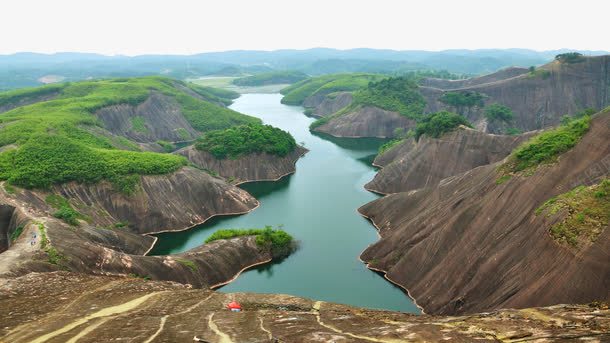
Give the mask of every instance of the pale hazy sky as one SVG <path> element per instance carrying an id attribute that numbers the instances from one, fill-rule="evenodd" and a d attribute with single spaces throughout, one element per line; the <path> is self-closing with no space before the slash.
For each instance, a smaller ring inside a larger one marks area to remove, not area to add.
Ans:
<path id="1" fill-rule="evenodd" d="M 43 52 L 72 51 L 130 55 L 154 53 L 187 54 L 238 49 L 270 50 L 288 48 L 329 47 L 343 49 L 362 47 L 373 48 L 439 50 L 457 48 L 508 48 L 513 47 L 543 50 L 563 48 L 595 50 L 610 50 L 610 40 L 608 24 L 609 6 L 604 0 L 512 0 L 508 1 L 488 0 L 353 0 L 349 1 L 315 0 L 173 0 L 169 1 L 151 0 L 0 0 L 0 54 L 28 51 Z"/>

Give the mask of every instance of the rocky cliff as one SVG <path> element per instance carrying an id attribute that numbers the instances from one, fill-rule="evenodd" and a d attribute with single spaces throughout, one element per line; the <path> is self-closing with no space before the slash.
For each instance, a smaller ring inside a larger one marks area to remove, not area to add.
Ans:
<path id="1" fill-rule="evenodd" d="M 515 67 L 506 69 L 484 76 L 463 80 L 423 79 L 419 91 L 426 101 L 425 113 L 431 113 L 443 110 L 458 112 L 468 118 L 479 131 L 494 133 L 505 133 L 510 128 L 525 132 L 557 125 L 565 114 L 574 114 L 589 108 L 600 110 L 610 105 L 610 56 L 585 57 L 578 63 L 565 63 L 554 61 L 537 69 L 531 74 L 527 69 Z M 356 109 L 330 118 L 324 125 L 319 126 L 314 130 L 342 137 L 392 137 L 395 129 L 405 130 L 414 127 L 413 123 L 406 118 L 398 119 L 400 115 L 377 108 L 366 107 Z M 447 105 L 439 100 L 443 94 L 449 92 L 475 92 L 483 95 L 483 106 L 476 106 L 457 108 Z M 486 119 L 484 107 L 496 103 L 510 107 L 514 115 L 513 119 L 508 122 Z M 320 106 L 324 99 L 311 99 L 311 107 Z M 316 108 L 312 113 L 318 113 Z"/>
<path id="2" fill-rule="evenodd" d="M 198 167 L 212 171 L 225 178 L 231 180 L 235 183 L 240 183 L 254 181 L 275 181 L 286 175 L 294 173 L 296 169 L 295 165 L 298 159 L 308 151 L 299 145 L 292 153 L 282 157 L 266 153 L 258 153 L 246 155 L 235 159 L 226 158 L 224 159 L 218 159 L 208 152 L 199 150 L 192 146 L 190 146 L 177 151 L 176 153 L 186 157 L 192 163 Z"/>
<path id="3" fill-rule="evenodd" d="M 458 83 L 456 88 L 450 88 L 452 83 L 446 82 L 442 85 L 435 81 L 424 82 L 424 86 L 432 84 L 434 88 L 421 87 L 422 93 L 426 98 L 427 103 L 426 112 L 435 112 L 443 109 L 456 111 L 438 100 L 443 93 L 448 90 L 457 92 L 470 91 L 481 93 L 485 96 L 484 104 L 498 103 L 510 107 L 514 114 L 514 120 L 509 124 L 523 131 L 535 130 L 559 124 L 562 115 L 573 114 L 588 108 L 600 110 L 610 105 L 610 56 L 599 56 L 597 57 L 588 57 L 577 63 L 562 63 L 558 61 L 554 61 L 537 69 L 533 74 L 528 72 L 518 75 L 504 71 L 497 74 L 493 74 L 486 78 L 479 78 L 472 81 L 462 81 Z M 463 111 L 470 121 L 481 126 L 481 122 L 486 120 L 484 114 L 484 109 L 474 107 Z M 503 128 L 503 123 L 490 122 L 483 126 L 489 132 L 497 132 Z"/>
<path id="4" fill-rule="evenodd" d="M 424 135 L 416 142 L 412 139 L 406 140 L 375 158 L 374 164 L 383 166 L 382 170 L 378 172 L 373 180 L 365 185 L 366 189 L 383 194 L 405 192 L 425 187 L 434 187 L 444 178 L 464 172 L 476 167 L 496 162 L 503 159 L 517 146 L 532 136 L 534 132 L 516 136 L 510 136 L 487 134 L 464 127 L 460 127 L 454 131 L 448 133 L 439 138 L 431 138 Z"/>
<path id="5" fill-rule="evenodd" d="M 438 186 L 390 195 L 363 206 L 360 211 L 378 227 L 381 239 L 363 252 L 361 258 L 369 263 L 369 267 L 386 272 L 387 278 L 408 290 L 427 313 L 444 314 L 466 313 L 508 307 L 514 308 L 610 299 L 610 256 L 607 248 L 610 244 L 610 229 L 601 226 L 597 238 L 576 248 L 558 242 L 550 234 L 550 228 L 565 219 L 568 214 L 564 211 L 552 216 L 537 214 L 537 209 L 552 197 L 565 193 L 582 184 L 589 185 L 609 176 L 610 146 L 607 141 L 610 130 L 610 111 L 594 117 L 589 130 L 574 148 L 561 155 L 557 163 L 540 166 L 530 175 L 518 175 L 502 181 L 498 168 L 502 162 L 486 165 L 442 180 Z"/>
<path id="6" fill-rule="evenodd" d="M 329 121 L 315 128 L 314 131 L 325 133 L 338 137 L 372 137 L 389 138 L 396 137 L 396 128 L 410 128 L 415 126 L 415 122 L 395 112 L 388 111 L 374 107 L 361 107 L 349 113 L 336 116 L 331 116 Z"/>
<path id="7" fill-rule="evenodd" d="M 313 96 L 306 98 L 303 104 L 304 108 L 309 109 L 311 116 L 320 117 L 326 116 L 336 112 L 351 104 L 353 100 L 352 94 L 347 91 L 323 95 L 317 94 Z"/>
<path id="8" fill-rule="evenodd" d="M 175 283 L 146 281 L 130 278 L 91 276 L 58 272 L 54 273 L 34 273 L 15 279 L 0 279 L 0 316 L 5 320 L 0 330 L 0 340 L 8 342 L 65 342 L 86 341 L 96 342 L 119 341 L 148 342 L 283 342 L 402 342 L 413 341 L 440 342 L 554 341 L 581 340 L 602 342 L 610 339 L 610 312 L 605 304 L 579 305 L 567 305 L 519 310 L 505 310 L 460 317 L 417 316 L 394 312 L 369 310 L 284 295 L 238 293 L 228 294 L 192 289 Z M 244 311 L 237 313 L 228 311 L 224 308 L 232 300 L 240 302 Z"/>

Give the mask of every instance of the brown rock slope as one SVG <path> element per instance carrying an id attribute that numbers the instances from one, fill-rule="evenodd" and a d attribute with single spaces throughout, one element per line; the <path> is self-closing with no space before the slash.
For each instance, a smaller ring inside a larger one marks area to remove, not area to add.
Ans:
<path id="1" fill-rule="evenodd" d="M 333 117 L 326 123 L 315 128 L 314 131 L 326 133 L 338 137 L 374 137 L 387 138 L 396 137 L 396 128 L 410 128 L 415 126 L 415 122 L 395 112 L 388 111 L 374 107 L 361 107 L 351 112 Z"/>
<path id="2" fill-rule="evenodd" d="M 366 189 L 383 194 L 404 192 L 424 187 L 434 187 L 444 178 L 461 173 L 479 166 L 496 162 L 504 158 L 518 145 L 533 135 L 533 133 L 516 136 L 493 135 L 477 131 L 464 127 L 460 127 L 455 131 L 448 133 L 437 139 L 422 135 L 417 143 L 412 139 L 406 140 L 376 158 L 374 164 L 384 166 L 382 170 L 378 172 L 373 180 L 365 185 Z"/>
<path id="3" fill-rule="evenodd" d="M 592 108 L 600 110 L 610 105 L 610 56 L 585 57 L 582 62 L 572 63 L 562 63 L 555 61 L 539 68 L 536 74 L 525 73 L 517 76 L 503 71 L 491 75 L 481 84 L 481 77 L 471 82 L 465 81 L 461 82 L 457 88 L 449 88 L 449 85 L 441 85 L 433 83 L 435 87 L 446 86 L 445 90 L 458 91 L 473 91 L 481 93 L 486 96 L 485 104 L 499 103 L 510 107 L 514 113 L 514 121 L 510 124 L 524 131 L 540 129 L 558 124 L 563 115 L 576 113 L 587 108 Z M 434 112 L 445 109 L 451 110 L 455 109 L 440 102 L 438 98 L 445 92 L 441 89 L 422 87 L 422 93 L 427 101 L 426 112 Z M 485 120 L 483 109 L 473 108 L 464 112 L 471 122 L 476 123 Z M 502 124 L 490 122 L 487 126 L 487 132 L 497 132 L 502 128 Z"/>
<path id="4" fill-rule="evenodd" d="M 42 274 L 34 273 L 15 279 L 0 279 L 0 315 L 4 320 L 0 332 L 0 340 L 7 342 L 100 342 L 118 341 L 139 342 L 190 342 L 196 340 L 208 342 L 422 342 L 449 341 L 453 342 L 544 341 L 558 341 L 576 339 L 599 341 L 610 339 L 610 311 L 602 306 L 567 305 L 519 310 L 505 310 L 469 316 L 455 317 L 417 316 L 393 312 L 369 310 L 283 295 L 237 293 L 227 294 L 191 289 L 174 283 L 146 281 L 128 278 L 96 277 L 59 272 Z M 232 299 L 240 302 L 245 310 L 239 313 L 230 312 L 224 308 Z"/>
<path id="5" fill-rule="evenodd" d="M 171 97 L 158 92 L 151 92 L 151 95 L 143 102 L 135 106 L 128 104 L 120 104 L 107 107 L 101 109 L 96 112 L 96 116 L 103 122 L 106 129 L 116 135 L 126 137 L 134 141 L 142 143 L 153 143 L 159 140 L 163 140 L 173 142 L 189 140 L 193 140 L 200 135 L 188 122 L 183 116 L 180 105 Z M 144 127 L 135 130 L 131 121 L 135 118 L 141 118 Z"/>
<path id="6" fill-rule="evenodd" d="M 299 145 L 292 153 L 282 157 L 265 153 L 258 153 L 246 155 L 235 159 L 218 159 L 206 151 L 197 150 L 194 146 L 190 146 L 177 151 L 176 153 L 186 157 L 192 163 L 200 168 L 212 171 L 225 178 L 231 179 L 237 183 L 253 181 L 275 181 L 286 175 L 294 173 L 296 169 L 295 165 L 298 159 L 308 151 Z"/>
<path id="7" fill-rule="evenodd" d="M 610 147 L 608 140 L 610 129 L 610 111 L 592 119 L 590 129 L 575 147 L 562 155 L 557 163 L 539 167 L 532 176 L 516 176 L 498 185 L 498 163 L 479 167 L 465 173 L 445 179 L 436 187 L 390 195 L 363 206 L 359 211 L 372 220 L 378 228 L 382 239 L 362 252 L 361 258 L 370 263 L 370 267 L 385 271 L 389 279 L 407 289 L 427 313 L 444 314 L 464 313 L 510 307 L 543 306 L 560 303 L 572 303 L 610 299 L 610 229 L 604 228 L 594 243 L 575 250 L 557 243 L 549 234 L 549 227 L 563 218 L 562 214 L 550 218 L 535 213 L 536 209 L 553 196 L 564 193 L 581 184 L 589 184 L 609 175 Z"/>
<path id="8" fill-rule="evenodd" d="M 319 117 L 327 116 L 336 112 L 351 104 L 353 99 L 352 94 L 348 92 L 341 92 L 337 93 L 333 93 L 324 95 L 317 94 L 313 96 L 306 98 L 303 104 L 304 107 L 310 109 L 310 113 L 312 116 Z"/>
<path id="9" fill-rule="evenodd" d="M 242 190 L 196 169 L 184 168 L 172 174 L 163 176 L 142 176 L 139 190 L 129 196 L 115 191 L 110 184 L 104 182 L 90 185 L 71 183 L 55 186 L 52 192 L 33 191 L 18 189 L 12 194 L 4 192 L 1 199 L 0 233 L 4 239 L 0 241 L 4 252 L 0 254 L 0 273 L 22 274 L 32 270 L 51 270 L 59 268 L 82 272 L 109 274 L 133 274 L 156 279 L 189 283 L 199 287 L 207 287 L 229 281 L 244 268 L 269 261 L 271 256 L 268 250 L 258 248 L 251 237 L 205 245 L 179 255 L 153 257 L 145 256 L 155 242 L 154 238 L 139 234 L 186 229 L 201 223 L 216 215 L 245 213 L 258 206 L 258 201 Z M 83 216 L 78 227 L 70 226 L 52 217 L 55 210 L 46 201 L 48 194 L 60 194 Z M 22 226 L 26 229 L 15 243 L 8 239 L 18 226 Z"/>

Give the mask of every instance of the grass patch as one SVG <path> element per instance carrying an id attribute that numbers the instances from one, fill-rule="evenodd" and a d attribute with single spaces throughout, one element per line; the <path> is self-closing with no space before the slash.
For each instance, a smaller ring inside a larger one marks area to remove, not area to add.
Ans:
<path id="1" fill-rule="evenodd" d="M 223 240 L 245 236 L 256 236 L 256 243 L 260 248 L 270 249 L 271 252 L 274 258 L 283 257 L 289 255 L 295 248 L 295 243 L 292 236 L 284 231 L 279 229 L 274 229 L 270 226 L 265 226 L 265 229 L 230 229 L 218 230 L 205 240 L 205 243 L 209 243 L 218 240 Z"/>
<path id="2" fill-rule="evenodd" d="M 3 185 L 3 186 L 5 190 L 8 194 L 15 194 L 16 192 L 16 191 L 15 187 L 10 184 L 11 183 L 5 182 Z"/>
<path id="3" fill-rule="evenodd" d="M 132 130 L 136 132 L 145 134 L 149 132 L 145 125 L 145 121 L 144 117 L 140 116 L 135 116 L 130 118 L 131 124 L 132 126 Z"/>
<path id="4" fill-rule="evenodd" d="M 452 131 L 461 125 L 472 127 L 472 126 L 465 117 L 455 113 L 445 111 L 441 111 L 428 115 L 418 122 L 415 131 L 415 139 L 418 140 L 420 136 L 425 134 L 430 137 L 437 138 L 448 132 Z"/>
<path id="5" fill-rule="evenodd" d="M 610 214 L 610 179 L 604 179 L 599 183 L 590 187 L 582 186 L 577 187 L 570 191 L 562 194 L 547 201 L 535 211 L 535 215 L 545 214 L 550 217 L 560 212 L 565 215 L 561 221 L 550 228 L 549 233 L 556 241 L 573 247 L 577 247 L 584 242 L 594 242 L 601 233 L 608 225 Z"/>
<path id="6" fill-rule="evenodd" d="M 177 258 L 176 261 L 177 262 L 182 265 L 190 269 L 194 272 L 198 272 L 199 269 L 198 268 L 196 264 L 192 261 L 184 259 Z"/>
<path id="7" fill-rule="evenodd" d="M 590 120 L 590 116 L 585 117 L 573 120 L 557 128 L 549 130 L 539 134 L 523 144 L 512 152 L 507 162 L 501 168 L 504 172 L 513 173 L 532 169 L 541 164 L 553 163 L 557 160 L 558 156 L 574 147 L 589 128 Z"/>
<path id="8" fill-rule="evenodd" d="M 260 123 L 259 119 L 247 116 L 215 104 L 203 99 L 221 99 L 208 89 L 178 81 L 160 77 L 143 77 L 138 78 L 86 81 L 53 86 L 53 92 L 60 92 L 55 99 L 16 108 L 0 115 L 0 147 L 13 144 L 19 147 L 0 153 L 0 180 L 7 180 L 15 185 L 28 188 L 46 188 L 53 184 L 71 181 L 84 182 L 97 182 L 104 179 L 119 184 L 123 175 L 150 175 L 170 173 L 186 165 L 186 159 L 175 155 L 120 150 L 127 142 L 116 142 L 104 135 L 103 123 L 94 115 L 96 111 L 105 107 L 118 104 L 137 105 L 145 101 L 153 90 L 171 97 L 179 104 L 186 119 L 195 129 L 202 132 L 226 128 L 240 124 Z M 8 102 L 49 91 L 46 87 L 0 93 L 0 99 Z M 144 120 L 136 118 L 132 123 L 135 129 L 142 130 Z"/>
<path id="9" fill-rule="evenodd" d="M 254 153 L 266 153 L 279 156 L 285 156 L 296 149 L 296 143 L 293 137 L 287 132 L 269 125 L 253 124 L 234 127 L 223 130 L 208 132 L 198 139 L 195 145 L 196 149 L 209 152 L 217 158 L 237 158 L 244 155 Z"/>
<path id="10" fill-rule="evenodd" d="M 296 83 L 281 90 L 281 92 L 284 96 L 281 101 L 283 104 L 292 105 L 301 105 L 306 98 L 317 94 L 324 95 L 340 91 L 354 91 L 360 89 L 366 88 L 370 82 L 378 81 L 386 77 L 378 74 L 356 73 L 345 73 L 343 74 L 331 74 L 309 78 Z"/>
<path id="11" fill-rule="evenodd" d="M 170 142 L 162 140 L 158 140 L 156 143 L 160 145 L 163 149 L 165 152 L 169 153 L 173 152 L 176 148 L 174 144 Z"/>
<path id="12" fill-rule="evenodd" d="M 500 177 L 496 180 L 496 184 L 499 185 L 500 185 L 511 179 L 512 176 L 509 174 L 507 174 Z"/>
<path id="13" fill-rule="evenodd" d="M 395 77 L 381 80 L 377 82 L 371 82 L 366 88 L 354 93 L 352 107 L 359 106 L 374 106 L 386 110 L 400 113 L 402 115 L 415 120 L 420 118 L 426 105 L 426 101 L 419 91 L 419 87 L 415 79 L 408 77 Z"/>
<path id="14" fill-rule="evenodd" d="M 189 132 L 184 128 L 179 128 L 175 130 L 177 131 L 176 132 L 180 138 L 181 139 L 184 141 L 186 141 L 190 139 L 191 138 Z"/>
<path id="15" fill-rule="evenodd" d="M 38 226 L 40 234 L 40 246 L 43 251 L 45 251 L 48 257 L 48 262 L 55 265 L 61 265 L 61 263 L 68 260 L 66 256 L 60 253 L 51 245 L 46 233 L 46 229 L 43 224 L 39 223 Z"/>
<path id="16" fill-rule="evenodd" d="M 17 240 L 22 233 L 24 229 L 24 226 L 21 225 L 21 226 L 16 227 L 14 231 L 11 233 L 10 237 L 10 241 L 13 242 Z"/>
<path id="17" fill-rule="evenodd" d="M 404 139 L 394 139 L 390 141 L 381 145 L 378 151 L 378 155 L 380 155 L 394 147 L 398 145 L 404 141 Z"/>
<path id="18" fill-rule="evenodd" d="M 58 195 L 50 195 L 46 197 L 45 202 L 58 211 L 53 212 L 53 217 L 60 219 L 69 224 L 73 226 L 79 226 L 79 219 L 87 219 L 86 217 L 74 209 L 70 204 L 68 200 Z"/>

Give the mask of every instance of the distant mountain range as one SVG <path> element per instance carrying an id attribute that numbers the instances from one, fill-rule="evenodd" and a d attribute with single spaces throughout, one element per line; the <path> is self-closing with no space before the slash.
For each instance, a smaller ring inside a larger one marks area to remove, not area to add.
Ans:
<path id="1" fill-rule="evenodd" d="M 152 75 L 165 75 L 181 79 L 216 74 L 226 75 L 226 71 L 230 69 L 232 75 L 251 74 L 273 70 L 296 70 L 312 75 L 343 72 L 360 72 L 397 73 L 408 71 L 430 69 L 446 70 L 452 73 L 474 75 L 493 72 L 503 67 L 540 65 L 549 61 L 557 54 L 573 50 L 568 49 L 545 51 L 518 49 L 447 50 L 437 51 L 361 49 L 340 50 L 325 48 L 315 48 L 306 50 L 253 51 L 243 50 L 205 53 L 192 55 L 167 55 L 107 56 L 98 54 L 67 52 L 47 54 L 25 52 L 6 55 L 0 55 L 0 90 L 38 85 L 49 80 L 64 80 L 71 81 L 92 78 Z M 586 55 L 597 55 L 610 54 L 605 51 L 578 51 Z M 52 78 L 42 78 L 49 75 L 58 77 Z"/>

